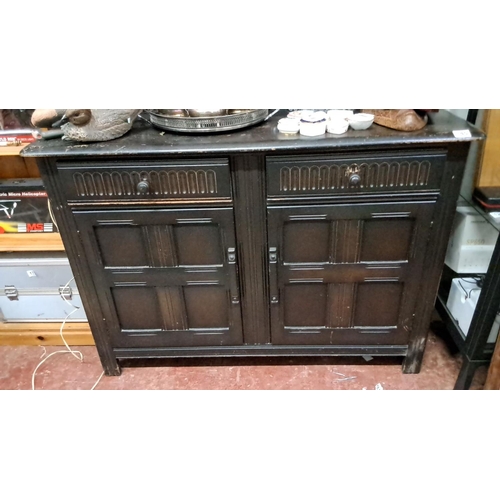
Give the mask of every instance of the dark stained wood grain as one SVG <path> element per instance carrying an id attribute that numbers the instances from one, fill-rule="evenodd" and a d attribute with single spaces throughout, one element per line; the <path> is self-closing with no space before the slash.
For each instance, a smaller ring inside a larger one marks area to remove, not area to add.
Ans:
<path id="1" fill-rule="evenodd" d="M 265 177 L 265 161 L 263 156 L 257 155 L 232 157 L 233 186 L 237 244 L 237 258 L 241 287 L 241 303 L 243 322 L 244 340 L 245 344 L 265 344 L 270 342 L 267 256 L 268 250 L 265 201 L 266 190 Z"/>
<path id="2" fill-rule="evenodd" d="M 410 335 L 408 354 L 403 365 L 404 372 L 410 374 L 419 373 L 427 339 L 430 320 L 438 290 L 441 275 L 443 270 L 444 260 L 452 226 L 457 202 L 468 152 L 470 147 L 469 143 L 463 142 L 450 146 L 443 179 L 440 196 L 437 202 L 435 216 L 429 228 L 429 238 L 425 258 L 425 273 L 421 278 L 419 295 L 420 299 L 417 303 L 412 322 L 408 324 Z"/>
<path id="3" fill-rule="evenodd" d="M 54 160 L 42 158 L 38 160 L 40 173 L 51 202 L 53 214 L 56 220 L 64 245 L 72 271 L 84 305 L 87 317 L 104 370 L 107 375 L 119 375 L 121 371 L 116 358 L 105 319 L 99 302 L 95 284 L 91 276 L 90 265 L 79 237 L 79 231 L 71 212 L 67 205 L 64 193 L 61 191 Z"/>

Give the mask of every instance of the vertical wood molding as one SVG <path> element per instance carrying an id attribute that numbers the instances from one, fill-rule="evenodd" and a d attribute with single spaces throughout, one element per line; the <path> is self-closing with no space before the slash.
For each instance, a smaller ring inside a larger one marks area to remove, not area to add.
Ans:
<path id="1" fill-rule="evenodd" d="M 332 222 L 331 229 L 331 263 L 355 263 L 359 262 L 361 250 L 361 241 L 364 221 L 360 220 L 338 220 Z"/>
<path id="2" fill-rule="evenodd" d="M 96 346 L 106 375 L 119 375 L 121 371 L 114 353 L 110 336 L 104 318 L 91 272 L 85 258 L 81 258 L 86 254 L 80 239 L 68 236 L 80 233 L 79 232 L 70 210 L 63 195 L 57 187 L 58 172 L 54 161 L 47 158 L 39 158 L 40 173 L 51 202 L 53 213 L 59 228 L 64 245 L 85 310 L 89 324 L 96 342 Z"/>
<path id="3" fill-rule="evenodd" d="M 146 249 L 149 262 L 152 267 L 174 267 L 178 265 L 178 261 L 172 225 L 157 225 L 155 226 L 142 226 L 142 228 L 144 239 L 147 243 L 147 247 Z"/>
<path id="4" fill-rule="evenodd" d="M 231 165 L 232 169 L 234 196 L 234 206 L 238 261 L 240 275 L 241 297 L 244 343 L 249 344 L 270 343 L 267 255 L 268 248 L 266 228 L 267 218 L 266 202 L 265 159 L 264 155 L 241 155 L 232 158 Z"/>
<path id="5" fill-rule="evenodd" d="M 185 307 L 185 302 L 183 294 L 182 287 L 156 287 L 156 291 L 159 303 L 165 330 L 189 330 L 187 315 Z"/>
<path id="6" fill-rule="evenodd" d="M 353 326 L 353 319 L 357 286 L 357 283 L 343 283 L 337 284 L 328 284 L 328 303 L 327 308 L 328 314 L 326 326 L 330 328 L 349 328 Z"/>
<path id="7" fill-rule="evenodd" d="M 450 145 L 443 180 L 442 190 L 435 209 L 433 219 L 434 223 L 431 229 L 424 260 L 426 277 L 422 282 L 418 296 L 423 297 L 436 297 L 438 292 L 447 247 L 455 214 L 456 205 L 459 195 L 463 173 L 468 152 L 470 147 L 470 143 L 461 142 Z M 418 301 L 415 309 L 413 321 L 410 332 L 408 352 L 403 363 L 403 373 L 412 374 L 419 373 L 427 340 L 431 316 L 434 306 L 434 301 L 429 299 Z"/>

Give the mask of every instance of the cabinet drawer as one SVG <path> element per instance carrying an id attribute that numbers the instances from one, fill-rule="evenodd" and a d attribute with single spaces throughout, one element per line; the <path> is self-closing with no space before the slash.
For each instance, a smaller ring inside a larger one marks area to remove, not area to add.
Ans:
<path id="1" fill-rule="evenodd" d="M 267 190 L 270 197 L 322 196 L 330 194 L 361 192 L 426 191 L 439 189 L 446 160 L 446 152 L 437 152 L 387 155 L 389 154 L 358 156 L 327 155 L 321 156 L 284 156 L 267 158 Z"/>
<path id="2" fill-rule="evenodd" d="M 213 160 L 190 161 L 150 162 L 137 160 L 132 163 L 120 162 L 75 162 L 57 161 L 57 167 L 68 202 L 72 203 L 100 201 L 151 201 L 165 199 L 185 200 L 202 199 L 231 199 L 229 165 L 227 159 L 215 159 Z"/>

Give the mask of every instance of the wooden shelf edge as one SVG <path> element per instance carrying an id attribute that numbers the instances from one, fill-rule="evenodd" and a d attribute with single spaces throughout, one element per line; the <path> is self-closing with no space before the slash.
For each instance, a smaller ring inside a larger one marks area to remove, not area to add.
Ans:
<path id="1" fill-rule="evenodd" d="M 64 345 L 60 335 L 61 323 L 5 323 L 0 323 L 0 346 L 41 345 L 53 345 L 55 346 Z M 63 330 L 63 334 L 66 341 L 70 346 L 91 346 L 95 344 L 89 325 L 86 322 L 76 323 L 65 323 Z"/>
<path id="2" fill-rule="evenodd" d="M 25 143 L 18 146 L 0 146 L 0 156 L 15 156 L 19 155 L 22 149 L 30 144 L 31 143 Z"/>
<path id="3" fill-rule="evenodd" d="M 61 237 L 59 233 L 30 233 L 26 234 L 14 233 L 5 233 L 0 235 L 0 252 L 33 251 L 64 251 L 65 249 Z"/>

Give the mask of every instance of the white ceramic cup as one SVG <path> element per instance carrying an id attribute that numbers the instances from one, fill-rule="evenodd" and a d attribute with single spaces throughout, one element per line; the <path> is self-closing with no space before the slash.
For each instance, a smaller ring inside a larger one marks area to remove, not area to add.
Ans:
<path id="1" fill-rule="evenodd" d="M 344 133 L 348 131 L 349 125 L 348 121 L 344 118 L 336 118 L 332 119 L 327 123 L 327 132 L 333 134 L 339 135 Z"/>

